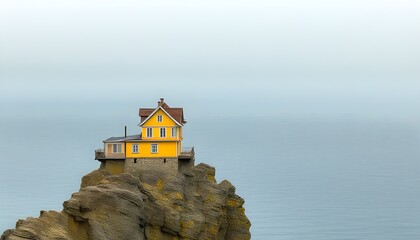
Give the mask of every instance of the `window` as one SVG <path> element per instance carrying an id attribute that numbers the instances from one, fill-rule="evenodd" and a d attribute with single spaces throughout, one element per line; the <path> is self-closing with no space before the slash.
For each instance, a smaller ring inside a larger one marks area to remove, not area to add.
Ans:
<path id="1" fill-rule="evenodd" d="M 172 136 L 174 139 L 177 135 L 177 130 L 174 126 L 172 129 Z"/>
<path id="2" fill-rule="evenodd" d="M 160 137 L 162 138 L 166 137 L 166 128 L 160 128 Z"/>
<path id="3" fill-rule="evenodd" d="M 162 115 L 158 115 L 157 117 L 157 121 L 160 122 L 164 121 L 163 120 L 163 116 Z"/>
<path id="4" fill-rule="evenodd" d="M 151 144 L 151 153 L 158 153 L 158 144 Z"/>
<path id="5" fill-rule="evenodd" d="M 132 144 L 132 153 L 139 153 L 139 145 L 137 144 Z"/>
<path id="6" fill-rule="evenodd" d="M 150 138 L 152 137 L 152 131 L 153 133 L 152 128 L 148 128 L 146 129 L 147 133 L 147 137 Z"/>
<path id="7" fill-rule="evenodd" d="M 115 153 L 121 153 L 122 149 L 121 144 L 112 144 L 112 152 Z"/>

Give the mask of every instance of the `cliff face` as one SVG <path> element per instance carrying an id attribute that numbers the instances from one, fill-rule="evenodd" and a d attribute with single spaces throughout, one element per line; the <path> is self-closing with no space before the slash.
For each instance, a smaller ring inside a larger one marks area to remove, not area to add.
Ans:
<path id="1" fill-rule="evenodd" d="M 172 240 L 183 239 L 250 239 L 250 222 L 246 216 L 243 208 L 244 200 L 235 193 L 235 187 L 227 181 L 217 184 L 215 180 L 215 169 L 205 164 L 199 164 L 191 169 L 188 173 L 169 176 L 157 171 L 126 173 L 118 175 L 113 175 L 101 169 L 95 171 L 83 177 L 80 191 L 72 195 L 71 199 L 63 203 L 63 212 L 49 211 L 41 211 L 40 218 L 30 218 L 18 221 L 15 229 L 5 231 L 0 240 L 47 239 L 74 240 L 100 240 L 107 239 L 114 240 L 119 239 L 123 240 L 164 239 Z"/>

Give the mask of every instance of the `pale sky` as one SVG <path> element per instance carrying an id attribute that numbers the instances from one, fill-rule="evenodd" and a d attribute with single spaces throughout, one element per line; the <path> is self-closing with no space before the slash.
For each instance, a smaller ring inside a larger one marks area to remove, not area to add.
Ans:
<path id="1" fill-rule="evenodd" d="M 9 105 L 17 102 L 26 103 L 53 101 L 108 101 L 112 102 L 137 101 L 155 102 L 160 97 L 179 99 L 176 103 L 182 105 L 193 100 L 199 104 L 206 104 L 209 109 L 244 104 L 254 107 L 265 105 L 269 108 L 281 107 L 291 113 L 302 111 L 311 114 L 316 104 L 321 112 L 389 111 L 386 115 L 393 115 L 394 110 L 403 111 L 409 117 L 420 120 L 418 111 L 420 100 L 420 1 L 365 0 L 321 1 L 300 0 L 294 1 L 138 1 L 60 1 L 0 0 L 0 109 L 17 111 Z"/>

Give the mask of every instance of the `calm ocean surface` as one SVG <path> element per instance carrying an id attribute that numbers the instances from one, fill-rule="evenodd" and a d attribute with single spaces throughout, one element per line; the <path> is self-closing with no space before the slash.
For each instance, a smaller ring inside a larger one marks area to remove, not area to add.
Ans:
<path id="1" fill-rule="evenodd" d="M 351 239 L 388 240 L 420 240 L 420 127 L 408 124 L 393 122 L 253 118 L 223 119 L 190 119 L 185 128 L 185 145 L 196 145 L 197 162 L 204 162 L 216 167 L 216 177 L 218 181 L 228 179 L 236 186 L 238 194 L 245 199 L 246 213 L 252 223 L 252 239 L 261 240 L 274 239 L 300 240 Z M 135 133 L 135 122 L 123 123 L 118 119 L 81 119 L 71 117 L 60 119 L 2 119 L 0 126 L 1 173 L 0 178 L 0 232 L 13 226 L 18 219 L 38 215 L 40 210 L 61 210 L 63 201 L 70 198 L 72 192 L 78 191 L 81 177 L 100 166 L 93 158 L 93 150 L 101 145 L 101 141 L 109 136 L 122 134 L 124 124 L 128 125 L 130 133 Z"/>

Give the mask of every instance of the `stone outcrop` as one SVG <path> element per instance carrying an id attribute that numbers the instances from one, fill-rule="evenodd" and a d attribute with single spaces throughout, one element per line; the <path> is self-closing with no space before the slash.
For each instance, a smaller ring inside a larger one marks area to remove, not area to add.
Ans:
<path id="1" fill-rule="evenodd" d="M 217 184 L 215 178 L 215 169 L 205 164 L 199 164 L 186 173 L 171 176 L 159 171 L 136 172 L 114 175 L 102 169 L 97 170 L 83 177 L 80 191 L 72 195 L 71 199 L 63 203 L 63 208 L 62 212 L 50 211 L 41 211 L 40 217 L 17 221 L 15 229 L 5 231 L 0 240 L 22 240 L 27 239 L 42 240 L 46 239 L 69 240 L 117 240 L 145 240 L 162 239 L 166 240 L 189 239 L 233 239 L 237 240 L 250 239 L 250 222 L 246 216 L 243 206 L 244 200 L 235 193 L 235 187 L 229 182 L 225 180 Z"/>

